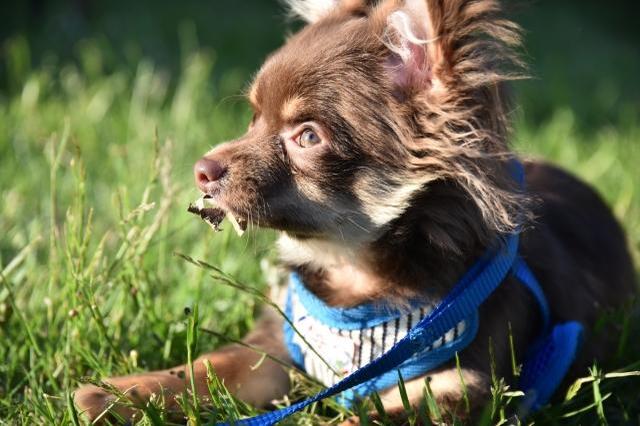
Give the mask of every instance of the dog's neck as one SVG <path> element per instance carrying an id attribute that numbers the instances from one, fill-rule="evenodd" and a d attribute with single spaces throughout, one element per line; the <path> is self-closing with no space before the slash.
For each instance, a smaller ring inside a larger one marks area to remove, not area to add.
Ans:
<path id="1" fill-rule="evenodd" d="M 437 197 L 437 191 L 432 191 L 428 198 L 416 200 L 413 207 L 395 221 L 381 237 L 370 243 L 354 245 L 342 240 L 310 239 L 297 239 L 284 233 L 278 242 L 282 261 L 301 275 L 306 286 L 329 305 L 347 307 L 374 301 L 402 304 L 416 297 L 440 299 L 482 252 L 490 237 L 477 210 L 466 199 L 453 196 L 447 191 L 442 192 L 445 197 Z"/>
<path id="2" fill-rule="evenodd" d="M 367 260 L 367 249 L 363 246 L 351 246 L 343 242 L 314 239 L 298 239 L 283 233 L 278 242 L 281 259 L 284 263 L 301 275 L 306 286 L 329 304 L 335 306 L 352 306 L 368 300 L 376 299 L 383 288 L 388 286 L 384 279 L 376 275 L 371 269 Z"/>

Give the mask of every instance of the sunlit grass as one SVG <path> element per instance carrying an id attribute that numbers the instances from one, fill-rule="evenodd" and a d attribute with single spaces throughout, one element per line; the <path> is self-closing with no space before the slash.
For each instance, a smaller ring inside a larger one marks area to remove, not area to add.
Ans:
<path id="1" fill-rule="evenodd" d="M 240 239 L 229 229 L 214 235 L 207 226 L 186 213 L 186 205 L 198 195 L 192 183 L 191 164 L 214 143 L 234 137 L 244 129 L 249 117 L 245 103 L 230 95 L 240 93 L 244 81 L 233 73 L 225 74 L 213 85 L 214 61 L 208 52 L 196 49 L 184 52 L 180 71 L 175 77 L 143 60 L 133 73 L 125 69 L 106 72 L 101 67 L 100 50 L 90 41 L 83 44 L 77 62 L 61 66 L 25 67 L 29 46 L 18 37 L 8 44 L 7 68 L 12 74 L 13 90 L 0 98 L 0 360 L 0 418 L 12 424 L 73 424 L 80 420 L 70 403 L 72 390 L 88 375 L 93 380 L 187 362 L 190 356 L 238 339 L 251 327 L 261 297 L 212 278 L 209 270 L 185 261 L 178 253 L 213 264 L 238 283 L 263 291 L 273 274 L 264 266 L 275 259 L 270 232 L 252 232 Z M 636 261 L 640 259 L 640 168 L 640 129 L 635 112 L 621 112 L 617 121 L 588 133 L 581 129 L 572 110 L 558 105 L 548 121 L 533 125 L 522 113 L 516 120 L 515 145 L 520 152 L 550 159 L 576 173 L 599 189 L 625 226 Z M 635 421 L 640 413 L 636 396 L 628 392 L 639 382 L 632 374 L 611 374 L 609 369 L 625 367 L 628 372 L 640 368 L 640 351 L 632 340 L 618 353 L 616 366 L 595 366 L 564 403 L 558 403 L 538 415 L 537 420 L 580 423 Z M 194 421 L 202 414 L 202 421 L 251 414 L 256 411 L 232 399 L 213 375 L 209 384 L 215 409 L 200 406 L 188 393 L 181 399 L 185 415 Z M 492 407 L 483 419 L 484 425 L 504 421 L 518 398 L 497 379 Z M 350 412 L 329 401 L 304 412 L 297 419 L 313 423 L 341 419 L 367 411 Z M 318 385 L 294 372 L 293 398 L 314 392 Z M 159 400 L 144 411 L 143 424 L 157 424 L 167 421 Z M 424 409 L 437 418 L 440 410 L 426 392 Z M 197 305 L 199 309 L 185 316 L 185 308 Z M 426 412 L 416 412 L 410 419 L 424 418 Z M 382 410 L 374 399 L 367 408 Z"/>

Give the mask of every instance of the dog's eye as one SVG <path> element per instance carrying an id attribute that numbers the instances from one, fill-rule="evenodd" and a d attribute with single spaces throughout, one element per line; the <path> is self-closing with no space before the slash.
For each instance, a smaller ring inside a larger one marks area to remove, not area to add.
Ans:
<path id="1" fill-rule="evenodd" d="M 320 137 L 311 129 L 307 128 L 299 136 L 297 142 L 300 147 L 305 148 L 311 147 L 320 143 L 321 141 Z"/>

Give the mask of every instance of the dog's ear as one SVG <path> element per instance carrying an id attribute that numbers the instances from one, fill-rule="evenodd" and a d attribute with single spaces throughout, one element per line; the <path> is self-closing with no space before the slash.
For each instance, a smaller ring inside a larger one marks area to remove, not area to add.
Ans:
<path id="1" fill-rule="evenodd" d="M 381 22 L 383 39 L 390 52 L 385 65 L 392 77 L 393 82 L 399 95 L 417 91 L 432 90 L 440 86 L 440 73 L 442 66 L 442 47 L 440 43 L 430 8 L 426 0 L 389 0 L 377 9 L 376 18 Z"/>
<path id="2" fill-rule="evenodd" d="M 399 92 L 404 93 L 447 90 L 462 80 L 471 87 L 489 86 L 502 81 L 517 78 L 523 65 L 514 49 L 520 45 L 519 27 L 502 16 L 500 2 L 495 0 L 384 0 L 372 13 L 377 28 L 390 52 L 388 67 Z"/>

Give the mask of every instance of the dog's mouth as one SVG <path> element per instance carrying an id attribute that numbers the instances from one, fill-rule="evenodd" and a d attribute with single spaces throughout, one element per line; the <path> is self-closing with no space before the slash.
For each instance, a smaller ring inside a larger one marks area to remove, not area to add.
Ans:
<path id="1" fill-rule="evenodd" d="M 210 195 L 205 194 L 194 202 L 189 204 L 187 211 L 190 213 L 197 215 L 204 221 L 217 233 L 223 229 L 219 226 L 225 218 L 231 223 L 239 237 L 242 235 L 246 229 L 247 225 L 247 219 L 242 217 L 237 216 L 229 210 L 222 209 Z"/>

